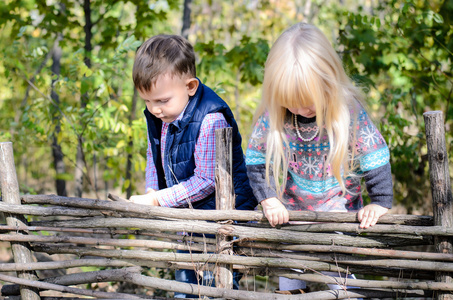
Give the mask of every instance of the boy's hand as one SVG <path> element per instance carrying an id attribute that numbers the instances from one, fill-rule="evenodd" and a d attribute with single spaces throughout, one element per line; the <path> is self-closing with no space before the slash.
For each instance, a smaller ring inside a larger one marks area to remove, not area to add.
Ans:
<path id="1" fill-rule="evenodd" d="M 160 206 L 160 205 L 157 199 L 156 194 L 154 190 L 152 190 L 147 193 L 148 194 L 131 196 L 129 200 L 134 203 L 139 204 L 149 205 L 156 206 Z"/>
<path id="2" fill-rule="evenodd" d="M 386 213 L 389 209 L 376 204 L 370 204 L 362 208 L 358 213 L 358 220 L 361 222 L 359 226 L 361 228 L 365 228 L 365 229 L 376 224 L 379 218 Z"/>
<path id="3" fill-rule="evenodd" d="M 274 227 L 278 224 L 283 224 L 288 222 L 289 220 L 289 214 L 287 210 L 283 204 L 277 198 L 273 197 L 274 198 L 269 198 L 262 201 L 261 200 L 261 204 L 263 208 L 264 213 L 269 222 L 272 227 Z"/>

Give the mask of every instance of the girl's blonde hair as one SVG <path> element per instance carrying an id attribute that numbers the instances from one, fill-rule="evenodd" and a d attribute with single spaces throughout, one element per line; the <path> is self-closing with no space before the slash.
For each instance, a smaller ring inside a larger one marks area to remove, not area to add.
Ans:
<path id="1" fill-rule="evenodd" d="M 352 159 L 348 153 L 350 137 L 350 124 L 353 117 L 350 112 L 354 102 L 361 99 L 361 94 L 346 74 L 339 57 L 324 34 L 317 27 L 304 23 L 299 23 L 294 25 L 281 34 L 272 47 L 269 54 L 265 65 L 262 95 L 262 101 L 254 117 L 257 118 L 267 110 L 269 114 L 269 120 L 270 126 L 267 141 L 266 166 L 266 177 L 269 183 L 269 173 L 271 165 L 277 191 L 281 196 L 286 185 L 289 153 L 288 142 L 284 130 L 284 122 L 287 108 L 299 108 L 314 105 L 316 109 L 316 119 L 318 127 L 321 128 L 320 135 L 326 132 L 330 143 L 330 149 L 325 166 L 331 165 L 331 172 L 339 182 L 344 194 L 346 190 L 344 180 L 352 169 Z"/>

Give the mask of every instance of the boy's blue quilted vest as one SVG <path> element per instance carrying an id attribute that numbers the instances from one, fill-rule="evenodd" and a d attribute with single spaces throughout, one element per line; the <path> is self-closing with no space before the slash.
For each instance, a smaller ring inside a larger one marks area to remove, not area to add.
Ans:
<path id="1" fill-rule="evenodd" d="M 241 136 L 239 132 L 237 124 L 231 111 L 227 104 L 214 92 L 209 88 L 200 82 L 199 86 L 195 95 L 191 97 L 185 111 L 182 119 L 171 124 L 168 129 L 167 144 L 168 153 L 165 158 L 164 167 L 162 164 L 160 145 L 160 136 L 162 124 L 161 120 L 155 117 L 146 109 L 144 111 L 147 121 L 149 138 L 151 144 L 154 162 L 157 170 L 157 174 L 159 182 L 159 189 L 163 189 L 187 180 L 194 175 L 195 165 L 194 152 L 200 129 L 203 120 L 206 115 L 210 113 L 221 112 L 224 116 L 227 122 L 233 129 L 233 176 L 234 188 L 236 196 L 236 209 L 245 210 L 253 210 L 257 204 L 248 180 L 245 162 L 243 152 L 241 146 Z M 193 207 L 199 209 L 215 209 L 215 192 L 207 197 L 192 204 Z M 165 174 L 171 174 L 170 178 L 165 178 Z"/>

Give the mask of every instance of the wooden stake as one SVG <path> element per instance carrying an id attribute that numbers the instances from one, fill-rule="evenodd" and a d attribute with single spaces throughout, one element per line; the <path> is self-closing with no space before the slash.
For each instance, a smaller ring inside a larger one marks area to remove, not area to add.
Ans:
<path id="1" fill-rule="evenodd" d="M 0 145 L 0 174 L 2 197 L 3 202 L 7 203 L 20 205 L 19 187 L 14 162 L 13 148 L 11 142 L 2 142 Z M 33 262 L 32 256 L 27 243 L 21 243 L 15 242 L 11 244 L 14 260 L 17 263 L 29 263 Z M 21 286 L 21 296 L 23 300 L 36 300 L 40 299 L 39 293 L 36 288 L 32 288 L 25 286 Z M 27 225 L 24 217 L 20 215 L 5 214 L 7 224 L 11 226 L 23 226 Z M 18 277 L 23 280 L 36 280 L 36 275 L 32 272 L 18 272 Z M 11 234 L 22 234 L 18 232 L 11 232 Z"/>
<path id="2" fill-rule="evenodd" d="M 235 206 L 235 197 L 232 173 L 232 127 L 229 128 L 217 129 L 215 133 L 216 141 L 216 156 L 215 179 L 216 201 L 216 210 L 233 210 Z M 233 288 L 233 270 L 231 264 L 218 264 L 216 269 L 215 278 L 216 287 L 220 288 L 231 289 Z M 216 235 L 217 245 L 216 253 L 220 254 L 233 254 L 232 246 L 230 242 L 231 237 L 219 231 L 219 234 Z"/>
<path id="3" fill-rule="evenodd" d="M 438 111 L 424 113 L 426 136 L 428 149 L 429 167 L 430 180 L 433 202 L 434 225 L 452 228 L 453 224 L 453 203 L 449 169 L 448 156 L 446 148 L 444 124 L 442 112 Z M 453 253 L 453 239 L 449 237 L 435 237 L 435 245 L 438 252 L 443 253 Z M 453 283 L 453 278 L 451 273 L 439 273 L 436 274 L 436 279 L 440 282 Z M 439 300 L 453 299 L 453 294 L 449 293 L 439 293 L 436 298 Z"/>

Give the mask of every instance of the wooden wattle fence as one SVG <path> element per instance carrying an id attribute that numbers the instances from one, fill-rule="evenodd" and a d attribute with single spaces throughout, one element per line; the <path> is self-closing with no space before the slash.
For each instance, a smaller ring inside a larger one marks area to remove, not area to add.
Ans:
<path id="1" fill-rule="evenodd" d="M 108 299 L 139 299 L 154 298 L 145 294 L 130 294 L 72 287 L 76 285 L 100 282 L 128 282 L 144 288 L 172 291 L 226 299 L 298 299 L 403 298 L 453 299 L 452 198 L 442 113 L 431 112 L 424 114 L 425 118 L 434 216 L 384 215 L 375 226 L 367 229 L 359 229 L 356 213 L 290 212 L 290 220 L 313 222 L 309 224 L 287 225 L 271 229 L 261 211 L 233 211 L 234 196 L 231 177 L 231 131 L 223 130 L 217 134 L 216 181 L 218 211 L 210 211 L 153 207 L 131 203 L 114 195 L 105 200 L 64 197 L 53 195 L 20 195 L 15 168 L 11 143 L 0 143 L 0 173 L 2 196 L 0 211 L 6 215 L 6 224 L 0 224 L 0 240 L 10 242 L 14 263 L 0 263 L 0 281 L 11 283 L 2 287 L 0 297 L 7 299 L 74 299 L 78 298 L 41 296 L 43 290 L 51 290 L 83 296 Z M 282 276 L 314 282 L 339 284 L 343 289 L 332 291 L 317 291 L 299 295 L 289 295 L 232 289 L 232 273 L 233 269 L 249 275 Z M 189 284 L 143 275 L 143 268 L 188 269 L 199 271 L 214 271 L 216 287 Z M 38 278 L 36 272 L 41 270 L 70 269 L 82 267 L 98 267 L 98 271 L 67 274 L 56 277 Z M 33 257 L 35 253 L 68 254 L 74 259 L 37 262 Z M 382 276 L 382 280 L 344 279 L 349 273 Z M 437 251 L 429 252 L 401 250 L 406 246 L 433 245 Z M 194 232 L 217 237 L 180 236 L 180 232 Z M 39 221 L 26 221 L 25 216 L 39 216 Z M 339 277 L 326 276 L 325 271 L 338 273 Z M 189 250 L 190 253 L 176 253 L 176 250 Z M 17 276 L 6 275 L 16 271 Z M 346 290 L 346 285 L 355 287 Z"/>

